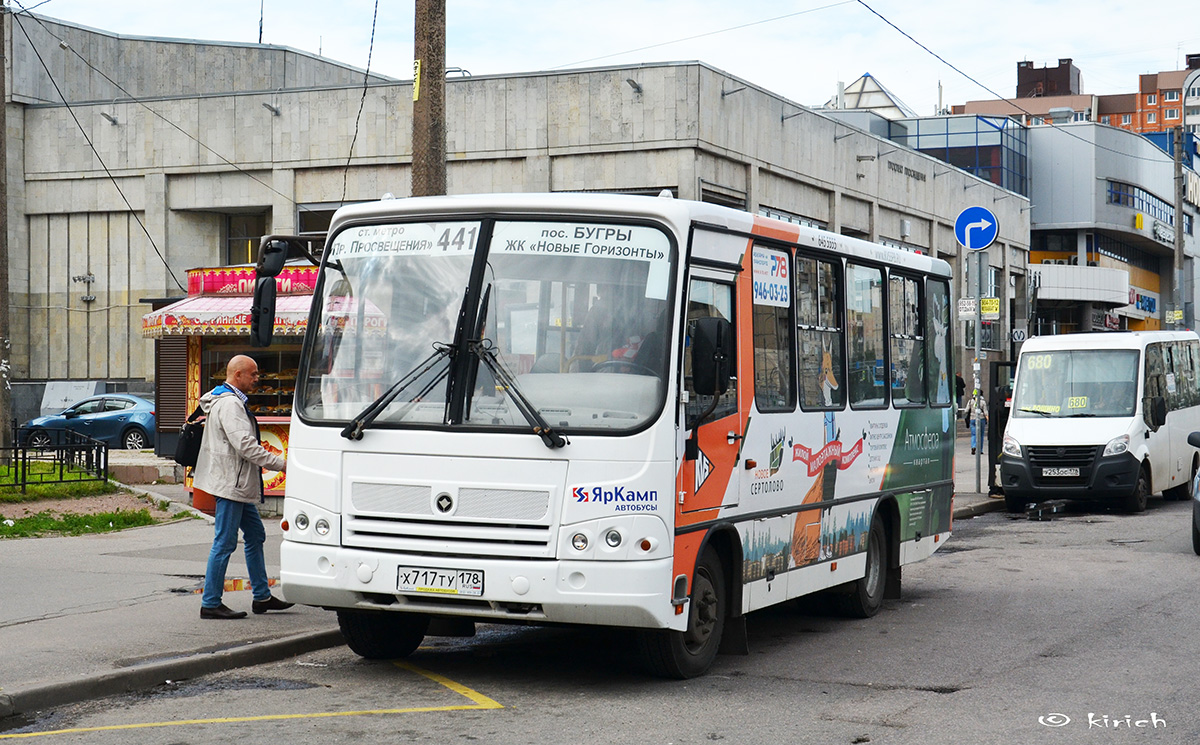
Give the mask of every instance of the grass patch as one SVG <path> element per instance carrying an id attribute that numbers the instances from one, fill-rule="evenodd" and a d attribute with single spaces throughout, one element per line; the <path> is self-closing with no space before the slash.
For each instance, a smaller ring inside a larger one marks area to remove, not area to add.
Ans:
<path id="1" fill-rule="evenodd" d="M 111 532 L 139 526 L 149 525 L 155 522 L 148 509 L 132 511 L 124 510 L 87 515 L 71 513 L 56 514 L 48 511 L 17 519 L 0 519 L 0 538 L 34 537 L 49 534 L 74 535 Z"/>
<path id="2" fill-rule="evenodd" d="M 120 487 L 108 481 L 70 481 L 28 485 L 25 492 L 21 491 L 20 486 L 8 486 L 15 478 L 12 466 L 0 466 L 0 503 L 16 503 L 52 499 L 77 499 L 120 491 Z M 30 463 L 29 478 L 58 476 L 55 468 L 49 464 Z M 82 478 L 88 472 L 76 469 L 68 469 L 63 476 L 69 479 L 75 477 Z"/>

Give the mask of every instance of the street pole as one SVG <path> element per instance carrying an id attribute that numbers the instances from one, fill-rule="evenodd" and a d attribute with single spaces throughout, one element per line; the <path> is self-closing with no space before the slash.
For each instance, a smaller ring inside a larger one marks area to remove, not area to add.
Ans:
<path id="1" fill-rule="evenodd" d="M 446 168 L 445 99 L 445 53 L 446 19 L 445 0 L 415 0 L 415 19 L 412 158 L 412 196 L 445 195 L 447 190 Z"/>
<path id="2" fill-rule="evenodd" d="M 985 249 L 976 250 L 977 261 L 976 282 L 977 286 L 976 301 L 975 340 L 975 352 L 973 365 L 974 381 L 974 387 L 972 393 L 971 415 L 975 433 L 975 493 L 981 493 L 981 455 L 983 439 L 974 393 L 982 391 L 981 368 L 982 303 L 983 295 L 983 274 Z"/>
<path id="3" fill-rule="evenodd" d="M 1184 273 L 1184 209 L 1183 205 L 1184 189 L 1183 166 L 1183 126 L 1176 126 L 1173 130 L 1174 177 L 1175 181 L 1174 207 L 1175 211 L 1174 228 L 1174 298 L 1175 324 L 1176 328 L 1182 328 L 1187 319 L 1182 318 L 1185 301 L 1183 295 Z"/>
<path id="4" fill-rule="evenodd" d="M 0 0 L 0 59 L 3 63 L 0 67 L 0 448 L 8 448 L 13 444 L 10 439 L 12 432 L 11 425 L 13 417 L 11 383 L 12 368 L 10 326 L 8 215 L 7 184 L 8 159 L 6 134 L 7 130 L 6 110 L 7 106 L 6 73 L 9 64 L 4 43 L 8 11 L 5 0 Z M 8 450 L 0 450 L 8 463 Z"/>

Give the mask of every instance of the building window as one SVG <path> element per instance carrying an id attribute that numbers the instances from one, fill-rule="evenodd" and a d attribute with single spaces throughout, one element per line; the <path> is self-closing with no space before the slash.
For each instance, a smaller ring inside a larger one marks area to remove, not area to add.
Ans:
<path id="1" fill-rule="evenodd" d="M 1150 106 L 1157 105 L 1157 94 L 1148 94 L 1146 98 L 1146 105 Z"/>
<path id="2" fill-rule="evenodd" d="M 1114 181 L 1108 181 L 1107 203 L 1125 206 L 1146 214 L 1153 218 L 1173 226 L 1175 211 L 1173 205 L 1141 188 L 1126 183 Z"/>
<path id="3" fill-rule="evenodd" d="M 1146 119 L 1147 124 L 1153 124 L 1157 122 L 1157 116 L 1156 112 L 1147 112 Z"/>
<path id="4" fill-rule="evenodd" d="M 1164 92 L 1164 102 L 1178 102 L 1180 99 L 1180 90 L 1169 90 Z"/>
<path id="5" fill-rule="evenodd" d="M 1167 120 L 1178 119 L 1179 117 L 1179 108 L 1169 108 L 1165 110 L 1164 118 Z"/>
<path id="6" fill-rule="evenodd" d="M 759 215 L 795 224 L 817 229 L 828 230 L 828 224 L 826 223 L 772 207 L 760 206 L 758 213 Z"/>
<path id="7" fill-rule="evenodd" d="M 1106 115 L 1101 116 L 1101 123 L 1106 124 L 1106 125 L 1110 123 L 1110 116 Z"/>
<path id="8" fill-rule="evenodd" d="M 235 214 L 226 216 L 226 243 L 225 260 L 227 265 L 253 264 L 257 261 L 258 249 L 260 238 L 266 233 L 266 214 Z"/>
<path id="9" fill-rule="evenodd" d="M 1186 116 L 1200 116 L 1200 107 L 1187 107 L 1186 112 Z"/>
<path id="10" fill-rule="evenodd" d="M 1122 125 L 1130 125 L 1131 121 L 1132 115 L 1128 114 L 1123 114 L 1121 121 Z"/>

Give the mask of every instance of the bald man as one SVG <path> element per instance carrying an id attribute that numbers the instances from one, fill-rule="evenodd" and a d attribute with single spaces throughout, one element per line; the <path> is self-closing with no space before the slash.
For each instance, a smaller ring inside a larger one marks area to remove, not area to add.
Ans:
<path id="1" fill-rule="evenodd" d="M 201 619 L 237 619 L 246 617 L 247 612 L 230 610 L 222 601 L 228 559 L 236 548 L 239 529 L 243 535 L 245 556 L 253 596 L 252 609 L 255 614 L 287 609 L 293 605 L 273 596 L 269 588 L 264 556 L 265 530 L 256 506 L 263 500 L 262 468 L 285 472 L 286 459 L 263 448 L 257 422 L 247 405 L 247 395 L 257 387 L 259 375 L 257 363 L 247 355 L 237 355 L 230 359 L 226 368 L 226 382 L 201 397 L 200 407 L 207 416 L 204 435 L 193 477 L 193 487 L 215 496 L 215 536 L 208 561 L 200 613 Z"/>

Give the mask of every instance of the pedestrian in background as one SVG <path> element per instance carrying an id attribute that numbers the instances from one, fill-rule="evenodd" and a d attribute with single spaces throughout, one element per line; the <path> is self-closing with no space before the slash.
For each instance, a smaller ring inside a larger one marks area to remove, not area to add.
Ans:
<path id="1" fill-rule="evenodd" d="M 264 557 L 265 530 L 256 505 L 264 499 L 261 468 L 285 472 L 287 459 L 267 450 L 261 443 L 257 421 L 247 406 L 247 394 L 256 389 L 259 376 L 257 363 L 247 355 L 237 355 L 230 359 L 226 368 L 226 382 L 201 397 L 200 407 L 207 416 L 204 435 L 193 477 L 193 486 L 215 497 L 215 534 L 207 566 L 200 613 L 201 619 L 237 619 L 247 616 L 246 611 L 234 611 L 223 604 L 222 598 L 228 560 L 236 548 L 239 529 L 243 535 L 245 558 L 253 595 L 252 610 L 256 614 L 289 608 L 293 605 L 274 597 L 270 592 Z"/>
<path id="2" fill-rule="evenodd" d="M 961 411 L 963 407 L 963 398 L 966 386 L 965 381 L 960 373 L 956 372 L 955 376 L 956 396 L 957 408 Z"/>
<path id="3" fill-rule="evenodd" d="M 982 428 L 980 434 L 978 446 L 982 447 L 982 433 L 986 432 L 987 418 L 987 411 L 986 402 L 980 390 L 976 388 L 973 392 L 972 397 L 968 404 L 967 410 L 971 439 L 971 453 L 975 455 L 977 446 L 977 419 Z"/>

